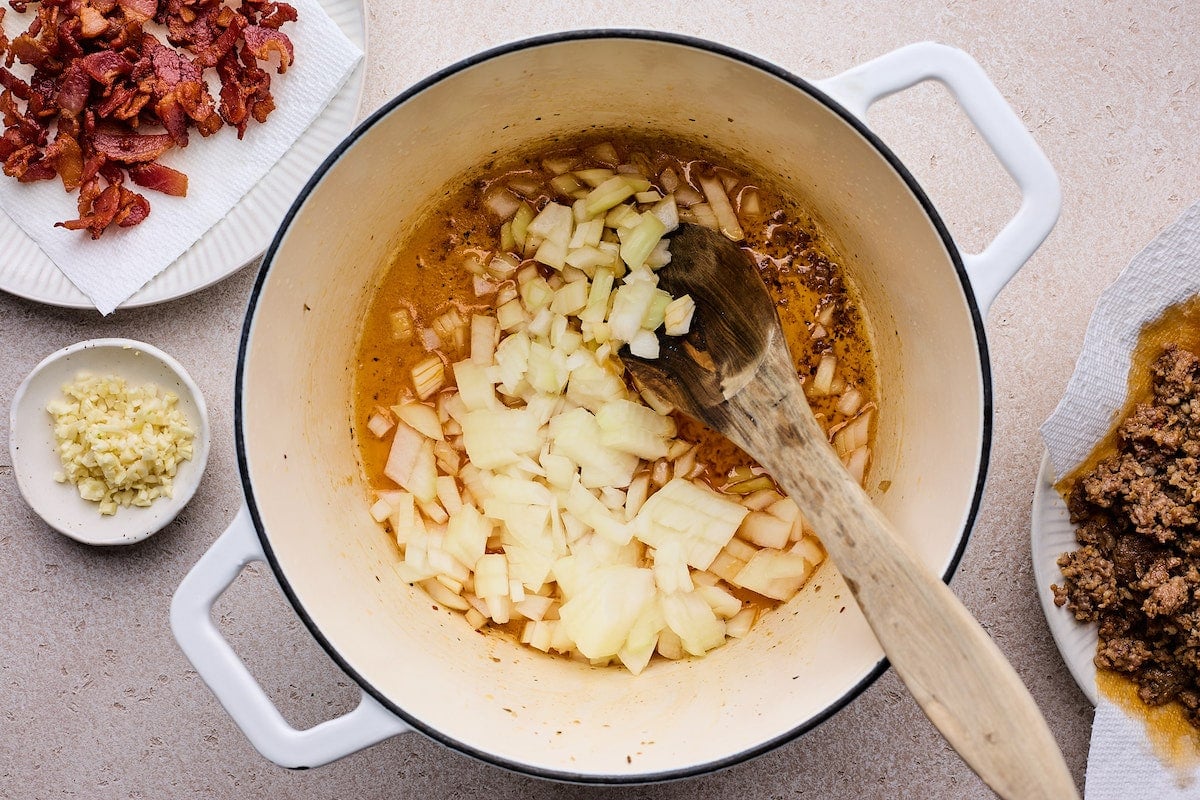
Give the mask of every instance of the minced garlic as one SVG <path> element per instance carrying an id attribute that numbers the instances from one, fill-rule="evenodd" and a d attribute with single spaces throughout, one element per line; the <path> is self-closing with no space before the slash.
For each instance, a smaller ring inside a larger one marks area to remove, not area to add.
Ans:
<path id="1" fill-rule="evenodd" d="M 82 498 L 99 503 L 100 514 L 115 514 L 118 506 L 149 506 L 157 497 L 172 497 L 173 482 L 179 463 L 192 458 L 194 434 L 178 405 L 178 397 L 152 384 L 130 386 L 118 376 L 100 377 L 82 374 L 61 389 L 68 399 L 51 401 L 46 408 L 53 418 L 57 447 L 64 469 L 53 476 L 60 483 L 70 482 L 76 485 Z"/>

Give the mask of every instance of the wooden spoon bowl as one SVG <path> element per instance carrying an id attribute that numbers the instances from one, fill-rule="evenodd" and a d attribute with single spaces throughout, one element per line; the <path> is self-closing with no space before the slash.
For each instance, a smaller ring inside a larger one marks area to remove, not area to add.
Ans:
<path id="1" fill-rule="evenodd" d="M 672 262 L 660 271 L 660 286 L 675 296 L 690 294 L 697 306 L 689 334 L 663 340 L 659 359 L 642 359 L 623 349 L 620 355 L 637 380 L 685 413 L 721 433 L 754 457 L 801 507 L 850 588 L 891 663 L 931 721 L 980 777 L 1002 797 L 1059 800 L 1079 797 L 1059 749 L 1030 694 L 992 640 L 947 587 L 921 563 L 838 460 L 813 415 L 793 365 L 775 307 L 748 254 L 720 233 L 684 224 L 671 242 Z"/>

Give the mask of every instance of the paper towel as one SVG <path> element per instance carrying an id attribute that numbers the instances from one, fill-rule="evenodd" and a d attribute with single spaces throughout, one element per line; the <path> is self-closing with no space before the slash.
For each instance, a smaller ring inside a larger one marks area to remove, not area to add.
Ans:
<path id="1" fill-rule="evenodd" d="M 0 175 L 0 206 L 104 315 L 109 313 L 180 256 L 221 219 L 260 180 L 319 115 L 347 79 L 363 55 L 314 0 L 289 0 L 298 10 L 298 20 L 282 28 L 294 42 L 295 62 L 284 75 L 276 75 L 274 63 L 263 67 L 270 72 L 276 108 L 265 124 L 250 123 L 243 140 L 237 140 L 236 129 L 228 125 L 207 139 L 192 129 L 188 147 L 170 149 L 159 162 L 189 175 L 188 197 L 179 198 L 141 189 L 151 204 L 151 215 L 139 225 L 125 230 L 112 226 L 95 242 L 85 232 L 53 227 L 55 222 L 77 218 L 77 193 L 66 193 L 58 179 L 24 185 Z M 13 35 L 27 26 L 33 15 L 7 14 L 3 27 Z"/>
<path id="2" fill-rule="evenodd" d="M 1057 479 L 1084 460 L 1097 443 L 1109 431 L 1125 400 L 1131 355 L 1143 326 L 1159 317 L 1166 308 L 1200 292 L 1200 202 L 1190 208 L 1135 257 L 1117 279 L 1101 295 L 1086 332 L 1082 351 L 1061 402 L 1040 429 Z M 1085 790 L 1086 800 L 1179 800 L 1200 798 L 1200 775 L 1179 774 L 1177 770 L 1163 764 L 1153 752 L 1142 720 L 1130 716 L 1101 692 L 1093 726 Z"/>

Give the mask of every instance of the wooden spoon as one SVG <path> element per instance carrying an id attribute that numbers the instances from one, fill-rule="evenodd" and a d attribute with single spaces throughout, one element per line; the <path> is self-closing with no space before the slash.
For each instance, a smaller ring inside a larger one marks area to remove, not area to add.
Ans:
<path id="1" fill-rule="evenodd" d="M 684 338 L 664 337 L 658 360 L 641 359 L 621 350 L 622 359 L 640 382 L 689 415 L 720 432 L 755 458 L 800 506 L 842 574 L 892 664 L 930 720 L 981 778 L 1003 798 L 1078 799 L 1077 789 L 1038 707 L 1002 653 L 946 585 L 920 562 L 838 460 L 813 415 L 795 371 L 775 308 L 748 254 L 722 234 L 683 224 L 671 243 L 672 262 L 659 272 L 660 286 L 676 296 L 689 293 L 697 305 L 691 329 Z"/>

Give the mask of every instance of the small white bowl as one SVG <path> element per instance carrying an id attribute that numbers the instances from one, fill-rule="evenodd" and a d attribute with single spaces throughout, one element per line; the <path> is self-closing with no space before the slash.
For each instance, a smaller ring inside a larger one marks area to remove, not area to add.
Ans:
<path id="1" fill-rule="evenodd" d="M 171 522 L 194 494 L 202 477 L 209 452 L 209 426 L 205 403 L 197 385 L 178 362 L 154 346 L 128 339 L 111 338 L 90 340 L 61 349 L 43 360 L 18 387 L 10 412 L 10 452 L 19 490 L 30 507 L 53 528 L 79 542 L 96 545 L 128 544 L 144 540 Z M 63 396 L 60 388 L 82 373 L 119 376 L 132 385 L 152 383 L 179 396 L 179 407 L 195 433 L 192 459 L 181 463 L 174 479 L 173 497 L 158 499 L 147 507 L 119 507 L 114 515 L 100 515 L 98 503 L 82 499 L 74 483 L 57 483 L 52 476 L 63 468 L 56 449 L 52 419 L 46 408 L 48 403 Z"/>

